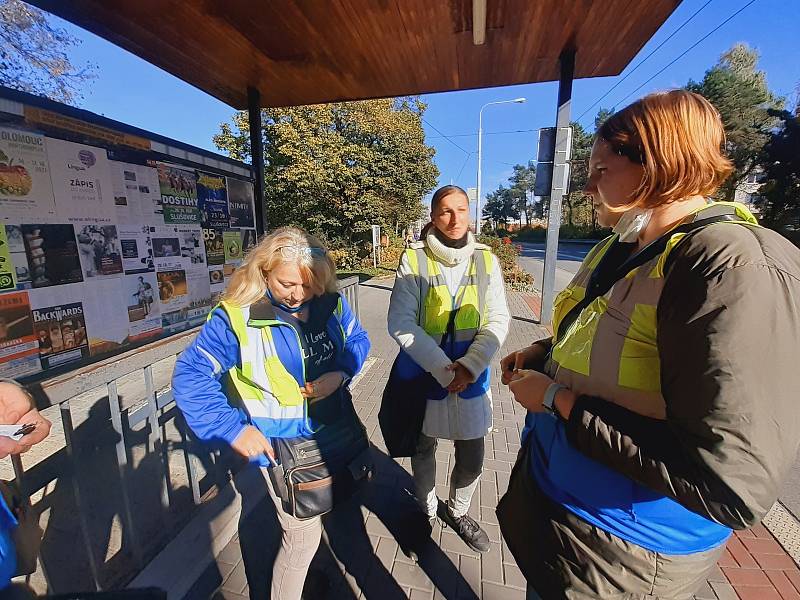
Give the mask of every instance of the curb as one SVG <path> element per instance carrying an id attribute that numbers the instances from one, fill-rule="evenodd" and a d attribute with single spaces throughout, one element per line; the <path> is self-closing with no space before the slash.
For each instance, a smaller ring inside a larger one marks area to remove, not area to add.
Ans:
<path id="1" fill-rule="evenodd" d="M 800 524 L 794 516 L 779 502 L 776 502 L 762 521 L 762 523 L 789 555 L 798 567 L 800 567 Z"/>

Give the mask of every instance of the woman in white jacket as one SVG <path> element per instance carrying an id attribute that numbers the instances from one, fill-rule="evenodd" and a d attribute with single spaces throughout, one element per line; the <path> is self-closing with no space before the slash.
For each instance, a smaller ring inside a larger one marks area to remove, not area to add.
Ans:
<path id="1" fill-rule="evenodd" d="M 492 425 L 492 405 L 489 378 L 489 365 L 505 339 L 510 319 L 500 264 L 487 246 L 477 243 L 469 228 L 469 200 L 463 189 L 450 185 L 438 189 L 431 200 L 431 222 L 424 228 L 419 241 L 410 245 L 401 258 L 391 298 L 388 317 L 389 332 L 402 348 L 395 368 L 398 379 L 412 379 L 427 370 L 439 384 L 428 399 L 423 427 L 412 463 L 416 499 L 424 513 L 419 519 L 429 532 L 437 515 L 474 550 L 485 553 L 489 548 L 488 536 L 467 513 L 482 470 L 484 458 L 484 439 Z M 438 438 L 455 440 L 455 464 L 451 474 L 449 498 L 440 508 L 435 489 L 435 451 Z"/>

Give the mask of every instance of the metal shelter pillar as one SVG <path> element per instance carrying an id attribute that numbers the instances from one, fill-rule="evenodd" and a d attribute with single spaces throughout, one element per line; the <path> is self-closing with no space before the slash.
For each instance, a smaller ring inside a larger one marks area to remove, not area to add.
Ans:
<path id="1" fill-rule="evenodd" d="M 264 163 L 260 98 L 260 92 L 255 88 L 249 86 L 247 91 L 248 99 L 249 129 L 250 137 L 251 161 L 254 177 L 255 223 L 258 236 L 264 235 L 265 229 L 265 222 L 264 175 Z"/>
<path id="2" fill-rule="evenodd" d="M 570 138 L 569 134 L 571 99 L 575 60 L 575 50 L 564 50 L 559 58 L 560 66 L 560 76 L 558 94 L 554 163 L 549 205 L 542 292 L 541 324 L 550 324 L 552 320 L 556 267 L 561 216 L 562 197 L 568 192 L 568 177 L 560 176 L 567 167 L 566 159 L 569 149 Z"/>

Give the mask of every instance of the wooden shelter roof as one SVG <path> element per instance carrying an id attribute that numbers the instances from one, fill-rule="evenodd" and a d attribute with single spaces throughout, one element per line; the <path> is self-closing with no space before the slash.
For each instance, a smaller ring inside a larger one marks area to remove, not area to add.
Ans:
<path id="1" fill-rule="evenodd" d="M 247 108 L 247 87 L 258 89 L 263 107 L 291 106 L 335 101 L 395 96 L 559 80 L 559 53 L 570 48 L 576 51 L 575 78 L 618 75 L 679 4 L 678 0 L 171 0 L 30 0 L 32 3 L 114 43 L 238 109 Z M 485 21 L 484 44 L 476 45 L 475 35 L 480 36 Z"/>

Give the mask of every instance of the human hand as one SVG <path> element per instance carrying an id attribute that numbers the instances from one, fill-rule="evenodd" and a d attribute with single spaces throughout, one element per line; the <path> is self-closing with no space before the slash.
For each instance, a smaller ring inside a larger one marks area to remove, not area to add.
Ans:
<path id="1" fill-rule="evenodd" d="M 520 369 L 531 369 L 544 362 L 548 351 L 547 347 L 543 344 L 539 343 L 535 344 L 509 354 L 501 360 L 501 380 L 504 385 L 508 385 L 512 379 L 514 372 Z"/>
<path id="2" fill-rule="evenodd" d="M 509 384 L 509 388 L 517 402 L 529 411 L 535 413 L 544 411 L 542 404 L 545 393 L 550 385 L 555 382 L 549 377 L 534 370 L 520 370 L 515 372 Z M 554 405 L 558 413 L 567 420 L 576 401 L 576 394 L 570 390 L 565 388 L 558 391 L 554 400 Z"/>
<path id="3" fill-rule="evenodd" d="M 465 390 L 468 385 L 474 382 L 474 378 L 468 369 L 458 362 L 455 362 L 447 367 L 447 370 L 454 372 L 454 377 L 451 383 L 447 387 L 448 392 L 455 393 L 459 393 Z"/>
<path id="4" fill-rule="evenodd" d="M 275 461 L 275 455 L 274 451 L 266 437 L 255 426 L 247 425 L 231 444 L 234 451 L 251 461 L 256 459 L 261 455 L 267 455 L 274 464 Z"/>
<path id="5" fill-rule="evenodd" d="M 301 388 L 301 394 L 306 398 L 313 402 L 327 397 L 334 393 L 344 382 L 345 376 L 343 372 L 339 371 L 335 371 L 324 374 L 312 382 L 307 382 L 305 388 Z"/>
<path id="6" fill-rule="evenodd" d="M 50 421 L 43 417 L 34 406 L 31 398 L 24 389 L 13 383 L 0 382 L 0 424 L 13 425 L 35 424 L 35 429 L 17 440 L 4 436 L 0 436 L 0 459 L 12 454 L 19 454 L 28 451 L 31 446 L 44 440 L 49 434 L 51 427 Z"/>

